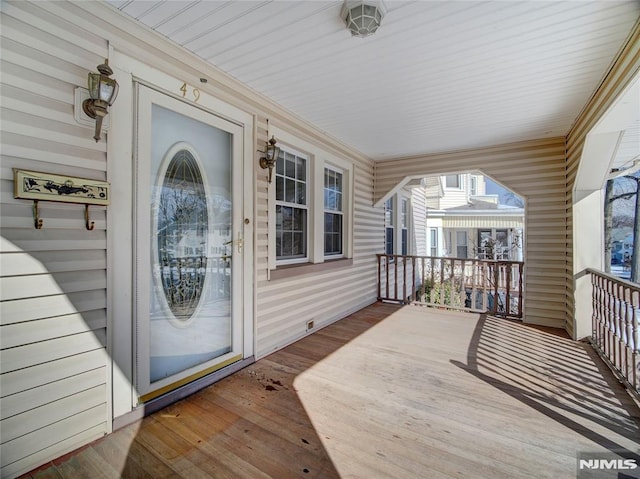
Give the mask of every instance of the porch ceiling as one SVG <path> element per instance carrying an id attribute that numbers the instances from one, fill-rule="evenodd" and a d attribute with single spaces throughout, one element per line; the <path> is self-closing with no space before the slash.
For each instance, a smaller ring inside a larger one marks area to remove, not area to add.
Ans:
<path id="1" fill-rule="evenodd" d="M 640 14 L 639 1 L 585 2 L 563 1 L 474 2 L 408 1 L 387 1 L 387 15 L 377 33 L 367 39 L 352 38 L 340 17 L 342 1 L 190 1 L 108 0 L 113 6 L 189 50 L 344 143 L 377 160 L 566 135 L 581 110 L 595 90 Z"/>

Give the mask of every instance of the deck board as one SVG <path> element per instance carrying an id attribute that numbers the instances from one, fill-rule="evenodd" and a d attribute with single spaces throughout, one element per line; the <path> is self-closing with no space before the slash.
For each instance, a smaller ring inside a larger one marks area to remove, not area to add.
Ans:
<path id="1" fill-rule="evenodd" d="M 587 344 L 570 340 L 563 332 L 475 314 L 377 303 L 277 352 L 199 392 L 50 465 L 23 477 L 45 478 L 98 477 L 151 477 L 279 479 L 290 478 L 364 478 L 576 478 L 577 453 L 624 450 L 636 453 L 640 450 L 640 409 Z"/>

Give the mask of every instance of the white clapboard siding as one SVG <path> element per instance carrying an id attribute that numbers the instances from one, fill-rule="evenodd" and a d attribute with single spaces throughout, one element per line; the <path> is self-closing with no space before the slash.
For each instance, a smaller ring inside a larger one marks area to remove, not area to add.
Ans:
<path id="1" fill-rule="evenodd" d="M 373 208 L 372 200 L 373 180 L 373 162 L 323 138 L 321 142 L 300 132 L 300 139 L 314 143 L 331 154 L 352 162 L 354 166 L 354 200 L 353 211 L 354 219 L 353 264 L 337 269 L 279 279 L 268 280 L 268 251 L 267 186 L 264 171 L 258 169 L 256 173 L 257 187 L 256 191 L 257 213 L 256 224 L 257 298 L 257 356 L 261 357 L 290 343 L 308 334 L 306 327 L 308 321 L 314 321 L 314 328 L 311 332 L 323 327 L 376 300 L 376 253 L 382 252 L 384 244 L 383 212 L 381 208 Z M 258 144 L 264 144 L 267 138 L 266 118 L 260 117 L 258 124 Z M 296 135 L 298 129 L 294 123 L 289 125 L 278 123 L 279 128 L 288 129 L 291 134 Z"/>
<path id="2" fill-rule="evenodd" d="M 85 410 L 72 409 L 68 411 L 70 415 L 62 420 L 58 421 L 2 444 L 3 460 L 2 475 L 9 477 L 14 476 L 24 470 L 29 470 L 31 463 L 27 455 L 30 450 L 40 457 L 46 457 L 42 451 L 48 448 L 53 450 L 55 455 L 60 455 L 67 451 L 72 450 L 94 439 L 103 435 L 107 425 L 103 422 L 99 422 L 100 418 L 104 419 L 105 404 L 99 404 Z M 75 434 L 70 436 L 69 432 L 74 430 Z M 91 434 L 84 434 L 89 430 Z M 62 450 L 59 446 L 63 446 Z"/>
<path id="3" fill-rule="evenodd" d="M 26 321 L 30 321 L 57 316 L 61 316 L 106 308 L 106 297 L 103 291 L 99 290 L 97 291 L 82 291 L 82 292 L 35 298 L 30 298 L 23 300 L 16 300 L 0 303 L 0 324 L 4 325 Z"/>
<path id="4" fill-rule="evenodd" d="M 395 187 L 406 177 L 432 176 L 444 173 L 462 172 L 478 170 L 494 179 L 524 198 L 527 202 L 525 213 L 525 286 L 524 309 L 525 321 L 533 323 L 559 327 L 565 327 L 568 320 L 565 307 L 567 291 L 572 285 L 568 284 L 564 270 L 566 262 L 566 243 L 560 239 L 566 235 L 565 147 L 564 138 L 551 139 L 517 143 L 486 148 L 416 157 L 376 163 L 375 199 L 378 200 Z M 549 233 L 559 239 L 549 242 Z M 552 287 L 547 286 L 553 282 L 557 283 Z"/>
<path id="5" fill-rule="evenodd" d="M 109 56 L 107 42 L 80 25 L 74 25 L 63 16 L 44 11 L 36 2 L 3 2 L 0 15 L 2 47 L 1 64 L 0 116 L 2 120 L 2 157 L 0 163 L 0 213 L 2 218 L 0 252 L 0 381 L 1 477 L 14 477 L 110 431 L 108 379 L 109 359 L 106 349 L 107 328 L 106 297 L 106 207 L 90 207 L 90 216 L 95 225 L 93 232 L 85 228 L 84 205 L 39 202 L 39 214 L 45 224 L 42 230 L 35 230 L 32 201 L 13 198 L 13 168 L 102 180 L 106 179 L 106 143 L 93 141 L 91 128 L 80 125 L 74 119 L 74 92 L 77 86 L 86 86 L 87 73 Z"/>
<path id="6" fill-rule="evenodd" d="M 421 187 L 411 188 L 411 215 L 412 221 L 411 230 L 413 234 L 411 239 L 413 246 L 410 251 L 412 255 L 427 256 L 427 238 L 426 217 L 427 213 L 426 204 L 426 197 L 424 188 Z"/>
<path id="7" fill-rule="evenodd" d="M 612 66 L 595 93 L 584 108 L 567 137 L 566 206 L 567 229 L 566 244 L 566 281 L 573 284 L 574 276 L 581 273 L 574 270 L 573 255 L 574 242 L 585 240 L 581 238 L 574 238 L 573 231 L 573 215 L 574 189 L 576 177 L 587 135 L 606 111 L 616 100 L 622 92 L 630 83 L 640 70 L 640 22 L 637 22 L 626 43 L 622 48 Z M 575 299 L 571 288 L 571 294 L 567 294 L 565 305 L 568 317 L 574 318 Z M 572 320 L 567 327 L 569 333 L 573 336 L 575 324 Z"/>
<path id="8" fill-rule="evenodd" d="M 69 356 L 53 361 L 34 366 L 24 370 L 18 370 L 0 375 L 0 391 L 4 401 L 13 396 L 17 396 L 21 393 L 47 386 L 50 387 L 69 378 L 80 375 L 86 372 L 98 372 L 97 376 L 103 375 L 106 354 L 104 350 L 97 349 L 75 356 Z"/>

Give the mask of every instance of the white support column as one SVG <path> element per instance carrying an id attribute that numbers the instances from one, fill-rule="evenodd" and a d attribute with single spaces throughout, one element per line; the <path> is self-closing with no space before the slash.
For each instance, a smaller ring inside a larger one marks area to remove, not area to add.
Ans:
<path id="1" fill-rule="evenodd" d="M 591 285 L 591 280 L 589 275 L 585 273 L 585 268 L 591 268 L 603 270 L 603 254 L 604 248 L 603 241 L 603 225 L 604 221 L 603 200 L 603 193 L 602 190 L 580 191 L 580 199 L 573 203 L 573 230 L 574 244 L 573 255 L 574 277 L 574 291 L 575 311 L 574 338 L 579 339 L 591 335 L 592 304 Z"/>

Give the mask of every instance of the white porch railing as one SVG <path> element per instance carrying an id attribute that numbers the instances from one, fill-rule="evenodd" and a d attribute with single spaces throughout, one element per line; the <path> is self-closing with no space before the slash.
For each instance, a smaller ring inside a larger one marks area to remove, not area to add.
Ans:
<path id="1" fill-rule="evenodd" d="M 592 330 L 591 343 L 632 392 L 640 397 L 640 355 L 639 332 L 640 302 L 640 286 L 596 270 L 588 269 L 587 272 L 591 275 L 592 291 Z"/>
<path id="2" fill-rule="evenodd" d="M 477 312 L 487 312 L 493 315 L 514 318 L 522 318 L 522 306 L 523 262 L 420 256 L 409 256 L 378 254 L 378 299 L 406 304 L 424 304 L 428 306 Z"/>

